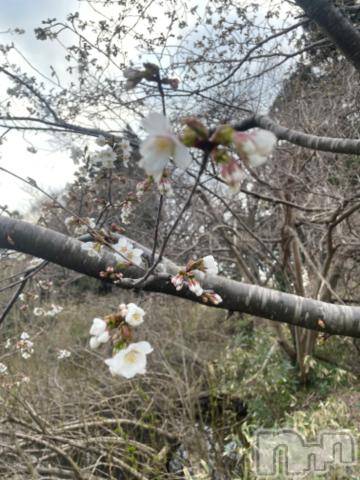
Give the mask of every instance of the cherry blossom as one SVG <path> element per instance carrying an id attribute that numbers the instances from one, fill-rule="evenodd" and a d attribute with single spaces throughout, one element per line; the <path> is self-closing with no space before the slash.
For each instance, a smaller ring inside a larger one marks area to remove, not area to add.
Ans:
<path id="1" fill-rule="evenodd" d="M 145 341 L 141 342 L 133 343 L 129 345 L 124 349 L 121 350 L 111 358 L 105 360 L 105 362 L 109 367 L 111 374 L 122 376 L 128 379 L 132 378 L 137 374 L 146 374 L 146 366 L 147 360 L 146 355 L 152 352 L 153 349 L 149 343 Z"/>
<path id="2" fill-rule="evenodd" d="M 213 256 L 212 255 L 208 255 L 208 256 L 202 258 L 201 263 L 202 269 L 205 273 L 213 275 L 217 275 L 218 273 L 218 265 Z"/>
<path id="3" fill-rule="evenodd" d="M 152 176 L 156 182 L 160 182 L 163 171 L 171 156 L 176 166 L 182 169 L 186 169 L 191 161 L 190 153 L 185 146 L 171 130 L 170 125 L 166 117 L 161 114 L 153 112 L 148 115 L 143 121 L 144 128 L 149 135 L 145 141 L 143 141 L 140 147 L 140 151 L 142 158 L 139 164 L 146 172 L 147 174 Z"/>
<path id="4" fill-rule="evenodd" d="M 133 246 L 125 237 L 121 237 L 118 241 L 113 247 L 116 251 L 118 251 L 120 255 L 118 255 L 120 263 L 124 263 L 124 259 L 125 260 L 137 266 L 141 266 L 142 262 L 142 256 L 143 252 L 141 249 L 135 248 Z"/>
<path id="5" fill-rule="evenodd" d="M 261 129 L 256 129 L 250 132 L 234 132 L 233 137 L 233 142 L 236 149 L 240 156 L 243 156 L 249 162 L 250 166 L 255 167 L 259 166 L 266 162 L 267 158 L 271 153 L 276 144 L 277 138 L 272 132 Z"/>
<path id="6" fill-rule="evenodd" d="M 144 310 L 133 303 L 129 303 L 127 306 L 127 312 L 125 317 L 125 321 L 130 325 L 136 327 L 143 323 L 144 319 L 145 312 Z"/>
<path id="7" fill-rule="evenodd" d="M 89 332 L 91 336 L 90 341 L 90 347 L 93 349 L 97 349 L 100 344 L 105 343 L 111 338 L 107 329 L 107 324 L 103 319 L 99 318 L 94 318 L 93 321 L 92 325 Z"/>

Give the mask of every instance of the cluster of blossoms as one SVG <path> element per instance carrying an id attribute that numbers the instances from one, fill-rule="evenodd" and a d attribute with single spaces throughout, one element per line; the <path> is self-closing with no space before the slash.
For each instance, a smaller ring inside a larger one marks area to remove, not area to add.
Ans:
<path id="1" fill-rule="evenodd" d="M 266 162 L 276 144 L 276 136 L 271 132 L 258 128 L 247 131 L 237 131 L 229 125 L 220 125 L 214 132 L 210 132 L 197 118 L 188 118 L 184 120 L 186 126 L 180 140 L 177 135 L 173 133 L 166 117 L 158 113 L 151 113 L 143 121 L 143 127 L 149 136 L 140 144 L 140 152 L 142 157 L 139 164 L 145 171 L 160 187 L 161 182 L 165 182 L 161 188 L 167 188 L 169 181 L 166 174 L 164 179 L 164 170 L 170 158 L 178 168 L 185 169 L 189 166 L 191 159 L 190 153 L 187 147 L 193 147 L 209 151 L 212 160 L 219 168 L 220 175 L 227 184 L 235 191 L 239 189 L 246 175 L 244 167 L 257 167 Z"/>
<path id="2" fill-rule="evenodd" d="M 218 265 L 213 256 L 209 255 L 198 260 L 188 262 L 184 269 L 179 271 L 175 276 L 172 276 L 171 281 L 175 288 L 179 291 L 185 286 L 197 296 L 201 298 L 204 303 L 210 303 L 217 305 L 222 302 L 222 298 L 216 293 L 210 290 L 204 290 L 200 283 L 203 279 L 205 275 L 218 275 Z"/>
<path id="3" fill-rule="evenodd" d="M 30 335 L 26 332 L 22 332 L 20 336 L 20 340 L 16 343 L 16 349 L 20 351 L 21 356 L 25 359 L 27 359 L 31 357 L 31 356 L 34 352 L 33 343 L 30 339 Z"/>
<path id="4" fill-rule="evenodd" d="M 90 348 L 95 349 L 111 340 L 112 341 L 114 354 L 112 358 L 106 359 L 105 362 L 108 366 L 112 375 L 117 375 L 122 376 L 128 379 L 133 377 L 137 374 L 142 374 L 146 373 L 146 355 L 153 351 L 151 345 L 145 341 L 131 343 L 133 335 L 132 327 L 137 327 L 143 323 L 145 314 L 144 310 L 133 303 L 120 305 L 117 313 L 106 316 L 104 319 L 98 318 L 94 318 L 90 331 Z"/>
<path id="5" fill-rule="evenodd" d="M 75 235 L 80 235 L 86 234 L 89 228 L 93 229 L 96 228 L 96 223 L 94 219 L 89 217 L 74 217 L 73 216 L 65 218 L 64 222 L 67 228 L 72 231 Z"/>

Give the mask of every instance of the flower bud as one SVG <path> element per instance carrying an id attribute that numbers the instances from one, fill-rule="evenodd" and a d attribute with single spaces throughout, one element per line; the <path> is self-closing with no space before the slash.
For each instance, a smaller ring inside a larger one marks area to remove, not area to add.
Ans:
<path id="1" fill-rule="evenodd" d="M 215 131 L 211 137 L 210 136 L 210 141 L 216 144 L 220 144 L 226 146 L 230 145 L 232 143 L 233 139 L 233 135 L 234 131 L 232 127 L 228 124 L 224 124 L 217 127 Z"/>
<path id="2" fill-rule="evenodd" d="M 188 117 L 183 120 L 183 123 L 186 125 L 196 133 L 199 139 L 204 140 L 208 138 L 208 131 L 201 121 L 195 117 Z"/>

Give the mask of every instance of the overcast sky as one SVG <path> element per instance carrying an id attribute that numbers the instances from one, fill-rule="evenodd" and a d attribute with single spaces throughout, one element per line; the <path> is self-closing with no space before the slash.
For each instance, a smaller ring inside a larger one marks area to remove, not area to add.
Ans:
<path id="1" fill-rule="evenodd" d="M 53 44 L 49 42 L 42 42 L 35 40 L 34 29 L 41 24 L 41 20 L 54 17 L 64 19 L 66 14 L 81 8 L 81 2 L 73 0 L 0 0 L 1 11 L 0 26 L 0 43 L 9 43 L 13 41 L 27 58 L 43 72 L 49 73 L 49 63 L 61 69 L 64 53 Z M 6 142 L 0 146 L 0 165 L 13 171 L 24 177 L 29 176 L 35 179 L 42 186 L 52 191 L 57 190 L 64 186 L 66 182 L 72 178 L 73 166 L 69 156 L 56 150 L 47 143 L 48 136 L 29 134 L 24 137 L 22 133 L 12 132 L 7 137 Z M 15 180 L 4 173 L 0 171 L 0 206 L 5 204 L 12 208 L 27 209 L 33 198 L 28 187 L 24 191 L 24 185 L 19 181 Z M 20 36 L 11 34 L 2 33 L 17 27 L 25 29 L 26 33 Z M 9 84 L 3 74 L 0 78 L 2 91 L 6 89 Z M 26 150 L 31 145 L 30 138 L 34 147 L 38 149 L 36 156 Z M 21 60 L 19 56 L 18 60 L 21 65 Z"/>

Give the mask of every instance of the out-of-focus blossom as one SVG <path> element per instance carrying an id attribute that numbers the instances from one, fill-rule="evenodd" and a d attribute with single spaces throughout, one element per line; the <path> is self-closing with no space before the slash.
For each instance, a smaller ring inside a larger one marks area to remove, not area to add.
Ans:
<path id="1" fill-rule="evenodd" d="M 165 166 L 171 156 L 176 166 L 182 169 L 186 169 L 191 161 L 190 153 L 185 146 L 171 130 L 170 125 L 166 117 L 161 114 L 153 112 L 148 115 L 143 121 L 144 128 L 149 135 L 146 140 L 141 143 L 140 147 L 140 151 L 142 158 L 139 164 L 146 172 L 147 174 L 152 176 L 156 182 L 160 182 Z"/>
<path id="2" fill-rule="evenodd" d="M 236 149 L 240 156 L 246 159 L 252 167 L 257 167 L 265 163 L 269 155 L 270 155 L 276 144 L 277 138 L 272 132 L 261 129 L 256 129 L 250 132 L 234 132 L 233 137 L 233 142 Z"/>
<path id="3" fill-rule="evenodd" d="M 116 154 L 113 150 L 111 146 L 107 145 L 100 150 L 91 155 L 91 162 L 95 165 L 101 168 L 105 168 L 112 169 L 117 158 Z"/>
<path id="4" fill-rule="evenodd" d="M 83 157 L 84 153 L 83 149 L 75 145 L 72 145 L 70 151 L 70 157 L 73 161 L 74 164 L 77 165 L 79 164 L 79 160 Z"/>
<path id="5" fill-rule="evenodd" d="M 111 374 L 122 376 L 128 379 L 133 377 L 137 374 L 145 374 L 146 372 L 147 355 L 151 353 L 153 349 L 149 343 L 143 340 L 142 342 L 132 343 L 114 355 L 115 356 L 104 361 L 109 367 Z"/>
<path id="6" fill-rule="evenodd" d="M 96 144 L 101 147 L 105 146 L 107 143 L 107 142 L 106 138 L 102 135 L 101 135 L 97 137 L 95 141 Z"/>
<path id="7" fill-rule="evenodd" d="M 172 190 L 172 185 L 171 180 L 166 176 L 164 174 L 158 184 L 158 189 L 161 195 L 163 195 L 169 197 L 173 197 L 174 195 L 173 188 Z"/>
<path id="8" fill-rule="evenodd" d="M 35 307 L 33 310 L 33 314 L 36 316 L 44 316 L 45 314 L 45 313 L 44 309 L 39 307 Z"/>
<path id="9" fill-rule="evenodd" d="M 125 201 L 122 206 L 121 211 L 121 221 L 126 225 L 130 223 L 130 218 L 132 213 L 134 209 L 134 203 L 131 201 Z"/>
<path id="10" fill-rule="evenodd" d="M 57 315 L 63 311 L 63 307 L 58 305 L 52 304 L 51 307 L 51 309 L 45 312 L 45 316 L 50 316 L 52 317 Z"/>
<path id="11" fill-rule="evenodd" d="M 221 176 L 224 180 L 234 192 L 237 192 L 241 186 L 241 185 L 244 180 L 246 175 L 244 170 L 241 167 L 236 159 L 232 158 L 226 162 L 221 164 L 220 168 L 220 172 Z"/>
<path id="12" fill-rule="evenodd" d="M 71 356 L 71 352 L 65 349 L 59 349 L 57 352 L 57 359 L 60 360 L 67 358 L 69 358 Z"/>
<path id="13" fill-rule="evenodd" d="M 30 336 L 27 332 L 23 332 L 20 336 L 20 340 L 16 343 L 16 347 L 18 351 L 19 350 L 22 357 L 22 358 L 27 359 L 31 357 L 31 356 L 34 352 L 33 346 L 33 342 L 29 340 Z"/>
<path id="14" fill-rule="evenodd" d="M 8 368 L 4 363 L 0 362 L 0 375 L 4 375 L 8 373 Z"/>

